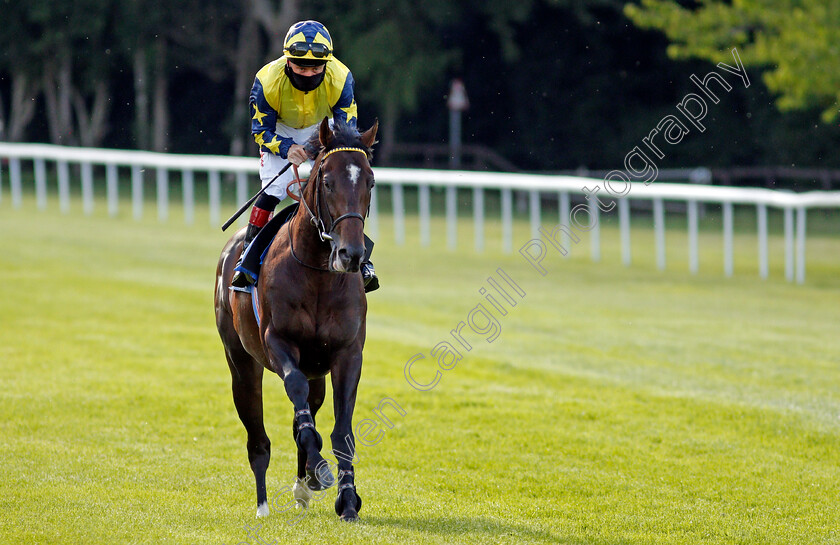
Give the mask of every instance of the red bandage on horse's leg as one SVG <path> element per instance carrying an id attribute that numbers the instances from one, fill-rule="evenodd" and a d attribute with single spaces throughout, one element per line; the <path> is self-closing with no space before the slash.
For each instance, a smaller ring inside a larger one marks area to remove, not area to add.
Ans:
<path id="1" fill-rule="evenodd" d="M 252 209 L 249 221 L 249 223 L 257 227 L 262 228 L 268 222 L 272 215 L 272 211 L 263 209 L 256 206 L 255 205 Z"/>

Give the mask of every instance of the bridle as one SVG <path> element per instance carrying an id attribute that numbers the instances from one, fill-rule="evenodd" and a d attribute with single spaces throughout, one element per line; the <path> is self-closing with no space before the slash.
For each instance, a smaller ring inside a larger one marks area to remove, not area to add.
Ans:
<path id="1" fill-rule="evenodd" d="M 344 214 L 334 219 L 327 205 L 327 214 L 330 219 L 330 229 L 327 231 L 321 218 L 321 209 L 319 205 L 319 194 L 320 196 L 323 177 L 323 165 L 325 160 L 332 154 L 338 152 L 358 152 L 363 153 L 367 158 L 367 151 L 361 148 L 351 147 L 341 147 L 328 151 L 320 160 L 316 177 L 315 200 L 315 207 L 317 215 L 310 209 L 303 196 L 303 190 L 296 166 L 294 168 L 298 184 L 300 196 L 300 200 L 310 217 L 310 223 L 317 229 L 320 241 L 334 241 L 332 234 L 337 225 L 343 220 L 353 218 L 361 220 L 364 226 L 365 221 L 365 217 L 358 213 L 353 212 Z"/>
<path id="2" fill-rule="evenodd" d="M 355 147 L 340 147 L 329 151 L 319 160 L 317 174 L 315 180 L 315 209 L 317 214 L 310 209 L 303 194 L 303 189 L 298 171 L 297 165 L 293 166 L 299 192 L 299 199 L 309 216 L 309 222 L 315 227 L 322 242 L 330 242 L 334 241 L 333 233 L 337 225 L 342 221 L 353 218 L 360 220 L 364 227 L 365 217 L 356 212 L 344 213 L 334 220 L 327 204 L 327 215 L 330 220 L 330 227 L 328 232 L 321 217 L 321 207 L 319 201 L 323 179 L 323 164 L 330 155 L 337 152 L 359 152 L 368 157 L 367 150 Z M 328 269 L 312 266 L 305 263 L 295 254 L 292 234 L 290 229 L 289 234 L 291 254 L 298 263 L 310 269 L 326 272 L 333 272 Z"/>

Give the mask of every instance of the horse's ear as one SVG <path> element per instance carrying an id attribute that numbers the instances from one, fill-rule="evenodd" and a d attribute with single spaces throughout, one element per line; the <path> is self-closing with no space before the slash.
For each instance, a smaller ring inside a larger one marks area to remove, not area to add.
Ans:
<path id="1" fill-rule="evenodd" d="M 376 135 L 378 128 L 378 118 L 376 118 L 372 127 L 366 131 L 361 135 L 362 144 L 367 148 L 371 149 L 376 142 Z"/>
<path id="2" fill-rule="evenodd" d="M 321 145 L 325 148 L 329 148 L 333 138 L 333 134 L 329 126 L 329 120 L 326 116 L 322 121 L 320 125 L 319 132 L 319 138 Z"/>

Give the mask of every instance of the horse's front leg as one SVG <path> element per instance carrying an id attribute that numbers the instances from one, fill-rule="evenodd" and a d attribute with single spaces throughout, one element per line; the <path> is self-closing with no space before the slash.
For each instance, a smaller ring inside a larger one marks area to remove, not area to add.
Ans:
<path id="1" fill-rule="evenodd" d="M 361 346 L 350 350 L 337 354 L 331 367 L 331 374 L 334 397 L 335 424 L 331 437 L 333 452 L 338 461 L 338 493 L 335 505 L 336 512 L 342 520 L 349 521 L 356 520 L 362 503 L 355 487 L 353 459 L 355 455 L 355 442 L 352 427 L 352 421 L 358 384 L 360 378 L 362 362 Z"/>
<path id="2" fill-rule="evenodd" d="M 286 392 L 294 407 L 295 412 L 293 430 L 293 435 L 299 450 L 306 453 L 305 471 L 308 477 L 308 487 L 313 490 L 320 490 L 331 487 L 335 481 L 327 463 L 320 452 L 324 442 L 316 429 L 313 415 L 308 402 L 310 390 L 308 380 L 299 367 L 299 351 L 279 338 L 276 334 L 268 330 L 265 334 L 265 345 L 270 364 L 283 380 Z"/>
<path id="3" fill-rule="evenodd" d="M 313 482 L 313 478 L 307 478 L 306 470 L 307 456 L 305 449 L 297 448 L 298 462 L 297 477 L 293 489 L 294 493 L 294 497 L 300 507 L 307 507 L 313 496 L 312 492 L 313 488 L 317 489 L 319 486 L 317 482 Z M 315 419 L 317 413 L 324 401 L 325 397 L 325 377 L 318 378 L 309 380 L 309 392 L 308 401 L 313 419 Z M 292 427 L 293 431 L 293 437 L 298 437 L 298 419 L 293 419 Z M 309 485 L 313 485 L 311 489 Z"/>

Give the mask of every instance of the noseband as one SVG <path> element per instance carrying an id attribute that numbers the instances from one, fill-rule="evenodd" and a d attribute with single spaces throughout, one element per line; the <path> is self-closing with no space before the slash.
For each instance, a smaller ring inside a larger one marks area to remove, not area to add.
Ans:
<path id="1" fill-rule="evenodd" d="M 340 147 L 329 151 L 320 160 L 316 178 L 315 199 L 315 207 L 317 214 L 313 213 L 303 197 L 303 190 L 301 186 L 299 176 L 297 176 L 299 189 L 301 197 L 300 201 L 304 206 L 310 217 L 310 223 L 317 229 L 320 241 L 334 241 L 332 234 L 337 226 L 342 220 L 354 218 L 361 220 L 364 226 L 365 220 L 364 216 L 358 213 L 345 213 L 334 220 L 327 204 L 327 215 L 329 216 L 331 225 L 329 231 L 327 231 L 321 218 L 321 210 L 319 204 L 319 198 L 323 177 L 323 164 L 330 155 L 337 152 L 358 152 L 363 153 L 367 158 L 367 151 L 361 148 L 349 147 Z"/>

